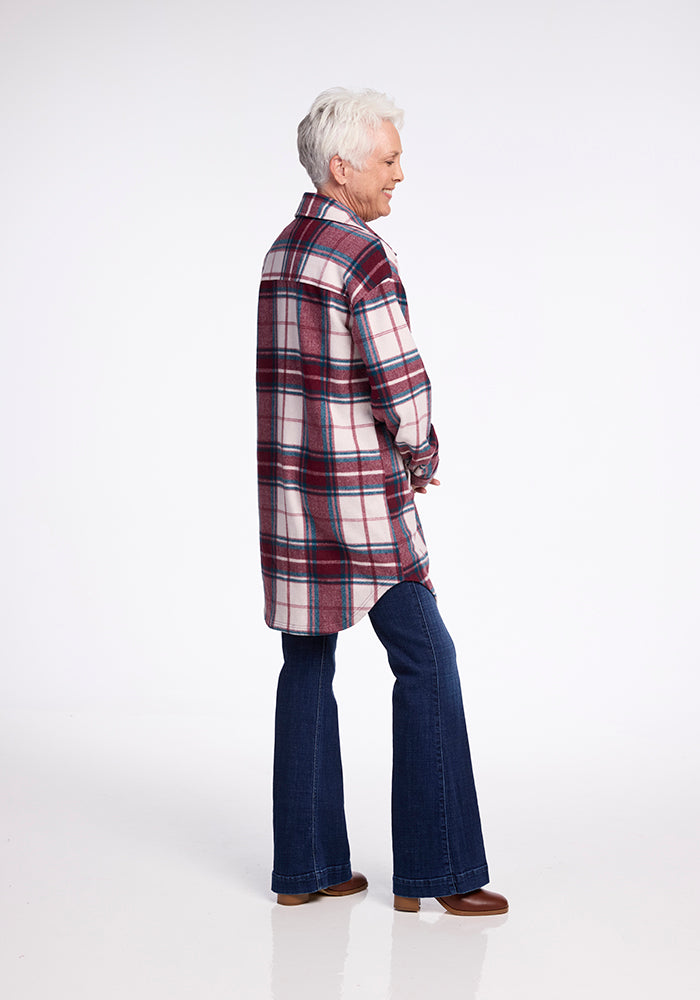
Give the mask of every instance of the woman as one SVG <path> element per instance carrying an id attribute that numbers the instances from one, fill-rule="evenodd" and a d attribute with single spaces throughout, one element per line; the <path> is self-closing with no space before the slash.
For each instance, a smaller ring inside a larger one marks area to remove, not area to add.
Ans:
<path id="1" fill-rule="evenodd" d="M 337 634 L 368 614 L 394 674 L 392 820 L 395 908 L 418 911 L 421 897 L 436 897 L 448 912 L 460 915 L 505 913 L 509 907 L 504 897 L 481 888 L 489 882 L 454 648 L 438 610 L 428 572 L 428 554 L 413 497 L 437 485 L 438 441 L 431 423 L 431 386 L 410 332 L 407 305 L 393 251 L 366 224 L 390 213 L 394 189 L 402 181 L 400 128 L 403 115 L 385 95 L 370 91 L 355 93 L 339 88 L 321 93 L 298 128 L 299 156 L 317 190 L 304 196 L 294 219 L 273 244 L 264 262 L 259 301 L 257 378 L 260 535 L 267 625 L 281 631 L 284 656 L 277 697 L 273 794 L 274 860 L 272 887 L 282 905 L 305 903 L 313 892 L 344 896 L 367 888 L 365 877 L 352 873 L 345 822 L 337 711 L 332 685 Z"/>

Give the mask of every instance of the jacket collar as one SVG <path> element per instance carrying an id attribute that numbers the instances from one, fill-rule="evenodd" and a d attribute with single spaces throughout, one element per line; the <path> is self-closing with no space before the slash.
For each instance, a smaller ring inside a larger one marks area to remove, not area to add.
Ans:
<path id="1" fill-rule="evenodd" d="M 296 215 L 322 219 L 366 230 L 370 228 L 353 212 L 337 201 L 317 193 L 313 194 L 307 192 L 303 196 Z"/>
<path id="2" fill-rule="evenodd" d="M 307 217 L 321 219 L 349 226 L 364 231 L 380 241 L 392 257 L 396 260 L 396 253 L 390 245 L 353 212 L 348 208 L 335 200 L 319 194 L 306 192 L 303 196 L 295 217 Z"/>

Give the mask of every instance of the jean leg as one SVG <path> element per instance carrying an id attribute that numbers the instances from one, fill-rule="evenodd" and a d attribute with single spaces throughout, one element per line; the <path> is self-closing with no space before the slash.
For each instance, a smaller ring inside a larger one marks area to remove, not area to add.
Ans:
<path id="1" fill-rule="evenodd" d="M 273 790 L 274 867 L 272 877 L 272 891 L 286 893 L 312 892 L 345 881 L 351 877 L 350 856 L 346 827 L 337 707 L 332 687 L 335 665 L 336 634 L 316 636 L 282 633 L 284 664 L 279 677 L 276 709 Z"/>
<path id="2" fill-rule="evenodd" d="M 454 645 L 439 613 L 434 596 L 421 584 L 403 581 L 384 594 L 369 614 L 373 628 L 387 651 L 390 666 L 396 678 L 393 695 L 393 744 L 392 826 L 394 857 L 394 893 L 407 896 L 437 896 L 468 892 L 480 888 L 489 881 Z"/>

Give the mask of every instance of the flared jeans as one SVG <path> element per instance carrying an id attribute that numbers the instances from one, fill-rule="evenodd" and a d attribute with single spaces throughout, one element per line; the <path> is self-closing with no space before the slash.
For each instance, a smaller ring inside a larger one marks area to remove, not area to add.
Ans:
<path id="1" fill-rule="evenodd" d="M 395 680 L 392 699 L 393 719 L 392 826 L 394 894 L 413 897 L 442 896 L 473 891 L 489 882 L 454 645 L 444 625 L 433 594 L 419 583 L 401 582 L 385 593 L 369 613 L 374 631 L 385 648 Z M 273 798 L 274 864 L 271 890 L 283 893 L 307 893 L 346 881 L 351 877 L 350 856 L 345 817 L 337 707 L 332 687 L 337 635 L 302 635 L 282 633 L 284 663 L 279 677 L 276 711 Z"/>

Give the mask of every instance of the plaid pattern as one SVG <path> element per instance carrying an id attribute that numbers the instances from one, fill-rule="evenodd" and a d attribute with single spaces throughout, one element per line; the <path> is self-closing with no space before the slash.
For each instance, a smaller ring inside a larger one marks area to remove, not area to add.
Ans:
<path id="1" fill-rule="evenodd" d="M 259 511 L 266 622 L 270 627 L 293 633 L 324 634 L 347 628 L 369 611 L 386 590 L 402 580 L 418 580 L 433 590 L 428 575 L 428 555 L 411 487 L 429 481 L 438 466 L 438 444 L 431 422 L 430 383 L 410 333 L 406 300 L 393 251 L 360 219 L 336 201 L 306 193 L 293 222 L 284 230 L 265 257 L 259 297 L 257 372 Z"/>

